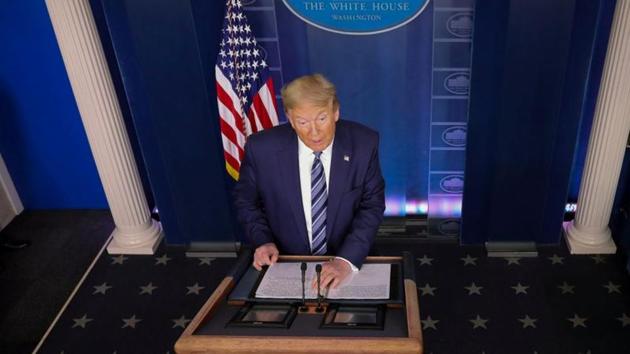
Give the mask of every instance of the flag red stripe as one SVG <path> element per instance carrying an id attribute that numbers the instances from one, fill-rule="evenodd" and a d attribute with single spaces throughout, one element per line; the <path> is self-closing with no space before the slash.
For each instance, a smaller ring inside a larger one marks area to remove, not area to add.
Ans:
<path id="1" fill-rule="evenodd" d="M 240 162 L 233 158 L 228 152 L 224 150 L 224 157 L 226 161 L 231 167 L 237 171 L 241 170 L 240 169 Z"/>
<path id="2" fill-rule="evenodd" d="M 247 114 L 248 120 L 250 121 L 250 125 L 252 130 L 252 133 L 255 133 L 259 131 L 258 126 L 256 123 L 256 118 L 253 113 L 251 107 Z"/>
<path id="3" fill-rule="evenodd" d="M 267 111 L 266 107 L 262 101 L 259 94 L 257 93 L 254 97 L 253 102 L 253 106 L 264 129 L 270 128 L 274 126 L 273 125 Z"/>
<path id="4" fill-rule="evenodd" d="M 275 111 L 277 115 L 277 111 L 278 112 L 275 92 L 274 87 L 273 80 L 271 76 L 269 76 L 266 83 L 268 89 L 271 95 L 273 104 L 274 111 Z"/>
<path id="5" fill-rule="evenodd" d="M 233 115 L 235 119 L 237 127 L 244 135 L 245 131 L 240 113 L 235 109 L 234 104 L 230 97 L 220 84 L 216 82 L 217 95 L 219 99 L 228 109 Z M 234 139 L 235 143 L 238 142 Z"/>
<path id="6" fill-rule="evenodd" d="M 243 159 L 244 151 L 242 146 L 240 146 L 236 137 L 236 134 L 232 126 L 229 125 L 224 119 L 220 119 L 220 125 L 221 131 L 228 139 L 234 143 L 234 144 L 238 149 L 239 159 Z"/>

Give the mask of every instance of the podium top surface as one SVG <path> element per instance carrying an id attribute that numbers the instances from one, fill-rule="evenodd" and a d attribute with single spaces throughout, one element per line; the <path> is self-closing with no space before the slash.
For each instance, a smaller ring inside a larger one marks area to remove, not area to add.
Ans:
<path id="1" fill-rule="evenodd" d="M 365 264 L 378 263 L 385 263 L 391 265 L 390 280 L 390 295 L 388 299 L 342 299 L 330 300 L 336 303 L 347 304 L 365 305 L 370 304 L 397 304 L 402 305 L 404 301 L 403 274 L 402 270 L 403 266 L 403 262 L 401 257 L 371 257 L 366 260 Z M 256 297 L 255 294 L 266 270 L 258 271 L 253 267 L 249 266 L 238 279 L 235 279 L 236 285 L 229 295 L 228 300 L 233 303 L 240 301 L 245 302 L 268 303 L 277 303 L 283 301 L 290 303 L 300 301 L 300 299 L 290 298 L 285 299 Z M 323 257 L 303 256 L 283 256 L 277 262 L 318 262 L 330 259 L 329 257 L 321 258 Z"/>
<path id="2" fill-rule="evenodd" d="M 351 353 L 422 353 L 422 339 L 415 281 L 405 273 L 405 269 L 410 263 L 413 268 L 413 262 L 406 262 L 403 257 L 367 257 L 366 263 L 390 263 L 399 268 L 396 277 L 396 287 L 400 291 L 395 297 L 379 303 L 369 302 L 375 306 L 384 306 L 384 327 L 380 329 L 370 329 L 326 328 L 322 327 L 325 313 L 297 313 L 289 328 L 279 328 L 233 327 L 227 325 L 242 308 L 253 303 L 260 303 L 259 299 L 252 298 L 252 290 L 261 272 L 252 271 L 251 258 L 239 260 L 234 269 L 222 282 L 188 326 L 174 347 L 178 353 L 249 353 L 253 352 L 294 353 L 346 352 Z M 331 257 L 303 256 L 281 256 L 279 262 L 324 261 Z M 344 305 L 352 306 L 357 304 L 356 300 L 344 301 Z M 362 304 L 367 303 L 362 300 L 358 300 Z"/>

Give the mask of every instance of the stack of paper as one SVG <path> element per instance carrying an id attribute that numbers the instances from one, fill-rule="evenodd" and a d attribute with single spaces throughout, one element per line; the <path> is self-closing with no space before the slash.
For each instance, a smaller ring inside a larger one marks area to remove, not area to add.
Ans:
<path id="1" fill-rule="evenodd" d="M 364 264 L 360 271 L 350 275 L 336 289 L 321 289 L 323 295 L 330 299 L 389 299 L 391 264 Z M 302 299 L 301 262 L 283 262 L 272 265 L 266 272 L 256 292 L 256 298 L 267 298 Z M 315 268 L 318 262 L 307 262 L 305 289 L 305 299 L 317 299 L 317 290 L 310 287 L 316 276 Z"/>

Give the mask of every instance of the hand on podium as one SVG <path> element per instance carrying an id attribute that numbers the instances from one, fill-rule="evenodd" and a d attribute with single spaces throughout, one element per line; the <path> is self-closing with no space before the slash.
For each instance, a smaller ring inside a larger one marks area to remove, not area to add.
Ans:
<path id="1" fill-rule="evenodd" d="M 265 264 L 270 266 L 276 263 L 278 259 L 279 253 L 278 249 L 274 243 L 266 243 L 256 248 L 254 255 L 253 265 L 256 270 L 260 271 Z"/>
<path id="2" fill-rule="evenodd" d="M 335 288 L 345 279 L 353 272 L 349 264 L 344 260 L 335 258 L 327 262 L 322 263 L 321 281 L 320 285 L 322 289 L 327 288 L 325 287 Z M 314 279 L 312 283 L 312 288 L 315 289 L 317 288 L 317 279 Z"/>

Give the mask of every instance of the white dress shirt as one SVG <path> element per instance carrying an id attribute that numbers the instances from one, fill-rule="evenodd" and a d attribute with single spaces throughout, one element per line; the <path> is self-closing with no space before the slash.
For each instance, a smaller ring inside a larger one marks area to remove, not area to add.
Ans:
<path id="1" fill-rule="evenodd" d="M 301 139 L 298 138 L 298 149 L 299 169 L 301 193 L 309 245 L 312 244 L 312 218 L 311 214 L 312 210 L 311 205 L 311 173 L 313 162 L 315 158 L 314 151 L 304 144 Z M 326 190 L 329 191 L 330 179 L 330 173 L 332 154 L 332 150 L 334 142 L 334 138 L 330 145 L 323 150 L 320 159 L 323 165 L 326 182 Z M 358 268 L 345 258 L 341 257 L 335 257 L 343 260 L 349 264 L 353 271 L 358 271 Z M 331 227 L 331 226 L 328 222 L 328 214 L 326 228 Z"/>

